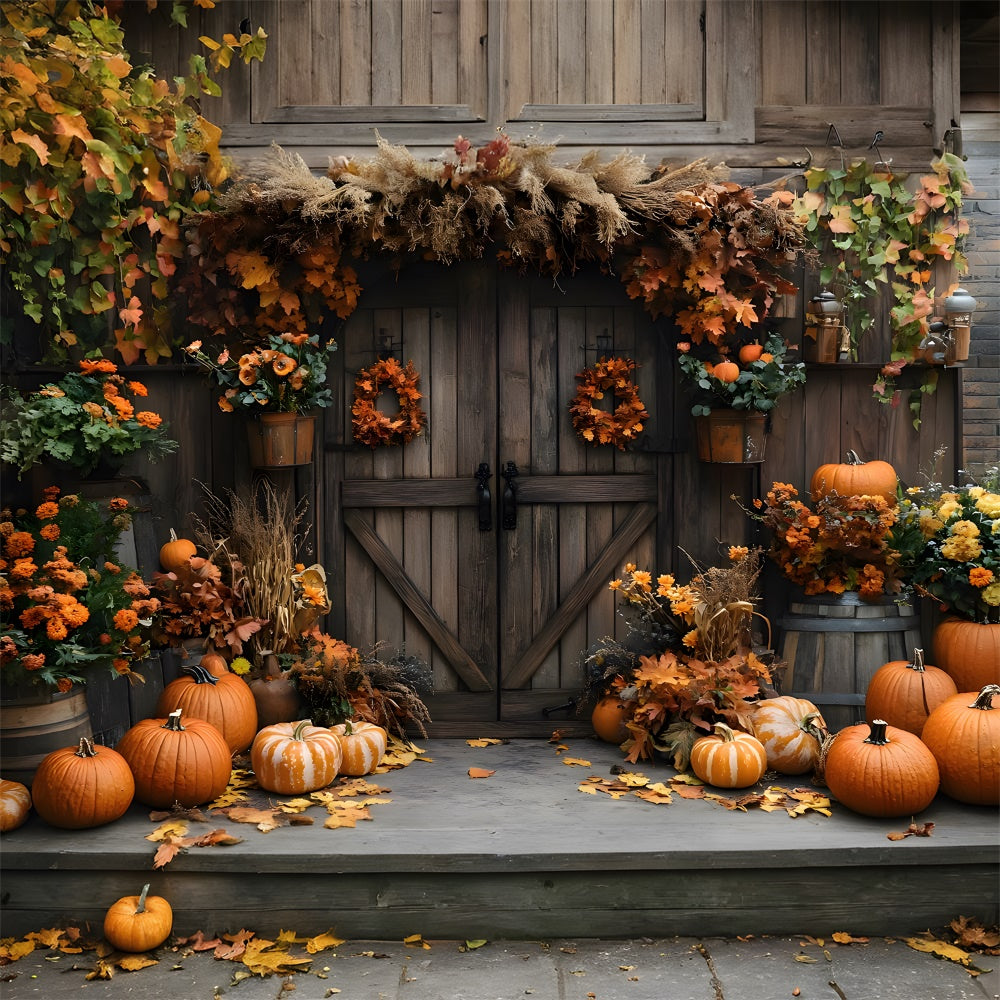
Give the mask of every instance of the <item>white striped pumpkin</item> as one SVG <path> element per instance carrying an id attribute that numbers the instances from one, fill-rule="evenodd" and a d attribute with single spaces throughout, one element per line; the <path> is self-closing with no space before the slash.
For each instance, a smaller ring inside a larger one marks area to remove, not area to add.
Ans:
<path id="1" fill-rule="evenodd" d="M 755 784 L 763 775 L 767 766 L 767 756 L 763 745 L 753 736 L 745 732 L 735 731 L 721 723 L 716 723 L 714 734 L 696 739 L 691 751 L 690 763 L 695 775 L 703 781 L 716 787 L 741 788 Z"/>
<path id="2" fill-rule="evenodd" d="M 768 766 L 782 774 L 799 775 L 813 770 L 818 762 L 821 746 L 826 734 L 826 722 L 814 703 L 787 695 L 759 701 L 751 717 L 752 734 L 763 744 L 767 755 Z"/>
<path id="3" fill-rule="evenodd" d="M 342 753 L 341 774 L 352 776 L 362 776 L 372 773 L 381 762 L 385 754 L 387 745 L 387 733 L 385 729 L 372 723 L 361 721 L 354 721 L 330 727 L 340 741 Z"/>
<path id="4" fill-rule="evenodd" d="M 313 726 L 309 719 L 297 722 L 276 723 L 260 730 L 251 746 L 251 760 L 258 784 L 263 789 L 281 794 L 300 794 L 316 790 L 331 784 L 339 772 L 342 756 L 340 741 L 329 729 Z"/>

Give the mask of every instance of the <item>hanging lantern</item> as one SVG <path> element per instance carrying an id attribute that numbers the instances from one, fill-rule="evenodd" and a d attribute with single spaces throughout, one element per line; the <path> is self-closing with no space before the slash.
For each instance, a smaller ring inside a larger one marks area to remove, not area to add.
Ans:
<path id="1" fill-rule="evenodd" d="M 965 288 L 958 288 L 945 299 L 946 320 L 953 346 L 953 355 L 949 350 L 946 364 L 968 360 L 970 343 L 972 314 L 978 304 L 976 300 Z"/>
<path id="2" fill-rule="evenodd" d="M 841 352 L 843 335 L 847 332 L 843 325 L 844 306 L 831 291 L 825 290 L 811 299 L 806 308 L 806 336 L 803 342 L 803 357 L 808 362 L 826 364 L 836 363 Z"/>

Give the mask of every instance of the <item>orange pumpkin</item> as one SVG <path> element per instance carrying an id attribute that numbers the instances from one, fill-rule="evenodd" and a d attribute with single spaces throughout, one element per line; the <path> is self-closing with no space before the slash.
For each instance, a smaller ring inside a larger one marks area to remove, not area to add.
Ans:
<path id="1" fill-rule="evenodd" d="M 208 652 L 201 657 L 199 661 L 199 666 L 203 667 L 214 677 L 219 678 L 230 675 L 229 664 L 227 660 L 220 654 L 213 652 Z"/>
<path id="2" fill-rule="evenodd" d="M 170 540 L 159 549 L 159 558 L 161 565 L 166 572 L 175 572 L 186 567 L 191 557 L 195 556 L 197 552 L 195 544 L 190 540 L 178 537 L 174 529 L 170 529 Z"/>
<path id="3" fill-rule="evenodd" d="M 959 693 L 947 699 L 932 712 L 925 725 L 922 739 L 937 761 L 940 771 L 942 790 L 951 797 L 970 804 L 1000 805 L 1000 685 L 986 685 L 979 694 Z"/>
<path id="4" fill-rule="evenodd" d="M 835 736 L 826 753 L 824 777 L 831 794 L 846 807 L 861 814 L 878 817 L 912 816 L 924 810 L 934 798 L 939 788 L 939 771 L 934 756 L 918 737 L 904 730 L 887 726 L 883 720 L 876 720 L 870 724 L 863 723 L 843 729 Z"/>
<path id="5" fill-rule="evenodd" d="M 914 649 L 912 661 L 899 660 L 886 663 L 876 671 L 868 685 L 865 702 L 867 722 L 871 722 L 878 718 L 884 719 L 888 724 L 920 736 L 928 716 L 945 699 L 957 693 L 957 689 L 951 677 L 938 667 L 924 663 L 923 649 Z"/>
<path id="6" fill-rule="evenodd" d="M 46 756 L 37 769 L 32 786 L 32 796 L 35 809 L 44 820 L 53 826 L 65 829 L 86 829 L 112 822 L 123 816 L 131 804 L 135 793 L 134 778 L 126 760 L 113 749 L 98 745 L 83 736 L 77 749 L 73 746 L 54 751 Z"/>
<path id="7" fill-rule="evenodd" d="M 202 719 L 212 724 L 222 733 L 231 753 L 243 751 L 252 743 L 258 728 L 256 703 L 248 685 L 241 677 L 228 671 L 220 676 L 213 675 L 205 666 L 205 661 L 213 657 L 205 656 L 198 665 L 183 668 L 185 675 L 169 683 L 161 695 L 157 707 L 157 715 L 165 716 L 180 707 L 188 718 Z M 216 655 L 213 659 L 225 661 Z"/>
<path id="8" fill-rule="evenodd" d="M 338 773 L 351 776 L 360 776 L 372 773 L 380 764 L 385 754 L 387 746 L 387 733 L 385 729 L 374 724 L 362 721 L 355 721 L 329 727 L 339 740 L 342 753 L 342 759 Z"/>
<path id="9" fill-rule="evenodd" d="M 827 729 L 823 716 L 812 702 L 790 696 L 781 696 L 760 701 L 752 713 L 751 722 L 753 734 L 763 745 L 767 756 L 767 765 L 780 773 L 794 775 L 807 773 L 815 768 Z"/>
<path id="10" fill-rule="evenodd" d="M 740 369 L 738 365 L 731 361 L 726 360 L 715 365 L 712 374 L 721 381 L 727 383 L 735 382 L 739 377 L 740 373 Z"/>
<path id="11" fill-rule="evenodd" d="M 895 470 L 889 463 L 882 461 L 864 461 L 853 451 L 847 451 L 847 462 L 836 464 L 825 464 L 818 467 L 811 478 L 810 489 L 813 501 L 835 492 L 842 496 L 855 496 L 859 495 L 880 496 L 891 503 L 895 498 L 898 480 Z"/>
<path id="12" fill-rule="evenodd" d="M 251 750 L 251 762 L 259 785 L 263 789 L 281 794 L 303 794 L 329 785 L 336 778 L 342 762 L 341 743 L 337 736 L 328 729 L 313 726 L 308 719 L 295 723 L 279 723 L 262 729 L 255 738 Z"/>
<path id="13" fill-rule="evenodd" d="M 627 739 L 629 734 L 627 725 L 630 715 L 629 705 L 616 696 L 610 695 L 599 700 L 592 711 L 591 721 L 595 734 L 603 741 L 619 745 Z"/>
<path id="14" fill-rule="evenodd" d="M 169 936 L 172 929 L 173 913 L 169 902 L 162 897 L 148 895 L 150 885 L 146 883 L 139 896 L 124 897 L 113 903 L 106 913 L 103 928 L 105 937 L 114 948 L 131 953 L 149 951 L 163 944 Z"/>
<path id="15" fill-rule="evenodd" d="M 690 754 L 690 765 L 696 776 L 703 781 L 714 786 L 728 788 L 743 788 L 755 784 L 763 775 L 767 766 L 767 755 L 763 746 L 757 738 L 745 732 L 735 731 L 725 724 L 717 723 L 714 727 L 714 734 L 699 738 L 695 741 Z"/>
<path id="16" fill-rule="evenodd" d="M 0 779 L 0 833 L 13 830 L 25 823 L 31 808 L 31 795 L 28 789 L 24 784 L 6 779 Z"/>
<path id="17" fill-rule="evenodd" d="M 938 624 L 933 633 L 933 651 L 936 664 L 950 675 L 955 683 L 958 691 L 977 691 L 989 684 L 1000 684 L 1000 624 L 981 624 L 950 616 Z"/>
<path id="18" fill-rule="evenodd" d="M 135 780 L 137 801 L 159 809 L 170 808 L 176 802 L 185 807 L 200 805 L 216 798 L 225 790 L 231 775 L 231 754 L 224 738 L 217 728 L 205 720 L 194 718 L 181 722 L 182 710 L 176 709 L 167 718 L 143 719 L 126 732 L 115 748 L 127 761 Z"/>
<path id="19" fill-rule="evenodd" d="M 740 361 L 747 365 L 760 359 L 763 353 L 763 346 L 758 343 L 744 344 L 740 349 L 738 354 Z"/>

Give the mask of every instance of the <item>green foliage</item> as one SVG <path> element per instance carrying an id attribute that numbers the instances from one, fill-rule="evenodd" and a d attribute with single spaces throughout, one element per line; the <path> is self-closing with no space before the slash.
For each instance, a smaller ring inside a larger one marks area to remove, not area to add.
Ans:
<path id="1" fill-rule="evenodd" d="M 0 30 L 0 82 L 7 97 L 0 109 L 0 125 L 7 138 L 0 150 L 4 178 L 0 190 L 0 248 L 15 315 L 22 313 L 39 325 L 47 361 L 101 349 L 110 341 L 128 364 L 143 355 L 150 364 L 171 353 L 170 280 L 184 254 L 180 228 L 188 215 L 212 205 L 212 194 L 229 174 L 219 150 L 220 130 L 199 115 L 190 99 L 219 92 L 204 56 L 192 56 L 189 76 L 172 87 L 147 67 L 135 66 L 125 48 L 122 27 L 107 9 L 86 0 L 66 2 L 21 1 L 4 4 L 4 20 Z M 201 40 L 212 50 L 212 68 L 225 68 L 237 51 L 245 61 L 262 56 L 266 37 L 261 28 L 256 35 Z M 172 4 L 173 21 L 183 24 L 185 3 Z M 3 330 L 7 343 L 13 331 Z"/>

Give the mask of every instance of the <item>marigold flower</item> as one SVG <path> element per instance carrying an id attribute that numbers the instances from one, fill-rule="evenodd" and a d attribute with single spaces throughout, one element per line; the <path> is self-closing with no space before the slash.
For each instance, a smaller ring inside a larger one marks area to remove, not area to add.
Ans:
<path id="1" fill-rule="evenodd" d="M 994 579 L 994 575 L 991 569 L 984 567 L 974 567 L 969 572 L 969 582 L 973 587 L 984 588 L 990 584 Z"/>
<path id="2" fill-rule="evenodd" d="M 111 636 L 107 633 L 101 633 L 98 637 L 99 644 L 104 645 L 108 645 L 112 642 Z"/>
<path id="3" fill-rule="evenodd" d="M 731 545 L 728 550 L 728 558 L 734 562 L 738 562 L 747 556 L 749 549 L 745 546 Z"/>
<path id="4" fill-rule="evenodd" d="M 683 644 L 688 647 L 693 649 L 698 647 L 699 641 L 699 633 L 697 629 L 693 629 L 684 635 L 682 640 Z"/>
<path id="5" fill-rule="evenodd" d="M 104 419 L 106 415 L 103 407 L 91 401 L 87 401 L 82 404 L 82 409 L 95 420 L 100 419 Z"/>
<path id="6" fill-rule="evenodd" d="M 129 420 L 134 414 L 134 408 L 131 403 L 123 397 L 115 397 L 110 400 L 111 407 L 112 406 L 121 420 Z"/>
<path id="7" fill-rule="evenodd" d="M 127 384 L 130 390 L 134 395 L 142 397 L 148 396 L 148 389 L 143 383 L 136 381 L 129 381 Z"/>
<path id="8" fill-rule="evenodd" d="M 944 558 L 958 562 L 969 562 L 979 557 L 982 553 L 982 546 L 976 538 L 958 535 L 947 539 L 941 546 L 941 553 Z"/>
<path id="9" fill-rule="evenodd" d="M 31 579 L 34 574 L 38 570 L 38 566 L 34 563 L 30 557 L 17 558 L 9 571 L 10 576 L 17 580 L 26 580 Z"/>
<path id="10" fill-rule="evenodd" d="M 15 531 L 7 536 L 5 544 L 5 552 L 8 557 L 17 559 L 18 557 L 26 555 L 34 550 L 35 546 L 35 540 L 30 533 L 22 531 Z"/>
<path id="11" fill-rule="evenodd" d="M 611 581 L 609 585 L 609 589 L 613 591 L 617 591 L 621 589 L 623 581 L 620 579 L 616 579 Z"/>
<path id="12" fill-rule="evenodd" d="M 66 624 L 62 618 L 53 616 L 49 618 L 46 624 L 46 633 L 49 638 L 55 640 L 65 639 L 68 635 L 69 631 Z"/>
<path id="13" fill-rule="evenodd" d="M 42 538 L 48 541 L 55 541 L 60 537 L 61 531 L 59 525 L 54 523 L 42 526 L 39 533 Z"/>
<path id="14" fill-rule="evenodd" d="M 78 362 L 80 370 L 83 374 L 89 374 L 102 373 L 113 374 L 117 372 L 117 365 L 113 362 L 107 359 L 84 359 Z"/>
<path id="15" fill-rule="evenodd" d="M 138 616 L 131 608 L 124 608 L 117 611 L 113 619 L 116 629 L 123 632 L 129 632 L 136 628 L 138 624 Z"/>
<path id="16" fill-rule="evenodd" d="M 119 675 L 126 675 L 132 672 L 131 671 L 127 660 L 123 658 L 115 658 L 112 662 L 113 667 Z"/>
<path id="17" fill-rule="evenodd" d="M 150 411 L 141 411 L 136 414 L 136 419 L 139 424 L 150 429 L 157 429 L 162 423 L 162 417 L 154 412 Z"/>
<path id="18" fill-rule="evenodd" d="M 62 677 L 58 679 L 56 686 L 60 693 L 66 693 L 70 691 L 74 683 L 68 678 Z"/>
<path id="19" fill-rule="evenodd" d="M 43 498 L 47 501 L 53 502 L 56 501 L 61 493 L 61 488 L 55 485 L 51 485 L 44 488 L 42 491 Z"/>
<path id="20" fill-rule="evenodd" d="M 113 562 L 107 561 L 104 564 L 104 569 L 111 574 L 116 575 L 121 572 L 121 567 Z"/>
<path id="21" fill-rule="evenodd" d="M 21 663 L 26 670 L 33 671 L 41 669 L 45 662 L 45 654 L 41 653 L 28 653 L 21 657 Z"/>
<path id="22" fill-rule="evenodd" d="M 1000 607 L 1000 581 L 996 581 L 984 589 L 981 594 L 982 600 L 991 607 Z"/>

